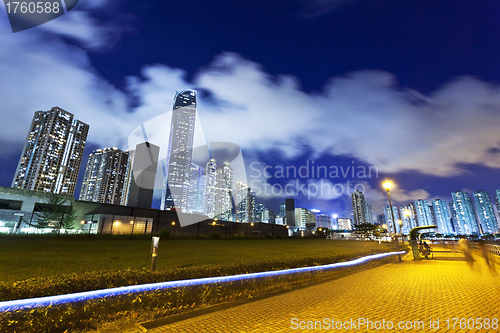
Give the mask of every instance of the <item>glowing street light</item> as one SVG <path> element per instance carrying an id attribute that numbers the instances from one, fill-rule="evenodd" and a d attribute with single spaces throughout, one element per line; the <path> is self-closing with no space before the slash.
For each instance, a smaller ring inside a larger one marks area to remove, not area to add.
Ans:
<path id="1" fill-rule="evenodd" d="M 396 247 L 396 251 L 400 252 L 399 251 L 399 242 L 396 230 L 394 214 L 391 200 L 390 195 L 390 189 L 392 186 L 392 182 L 388 181 L 387 181 L 382 184 L 382 185 L 387 191 L 392 219 L 395 236 Z M 401 263 L 401 257 L 399 253 L 398 255 L 398 259 Z"/>

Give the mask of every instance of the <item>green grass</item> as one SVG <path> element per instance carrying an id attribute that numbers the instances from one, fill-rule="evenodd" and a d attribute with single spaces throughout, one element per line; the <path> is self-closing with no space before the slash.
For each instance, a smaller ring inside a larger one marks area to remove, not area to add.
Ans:
<path id="1" fill-rule="evenodd" d="M 129 268 L 134 269 L 148 268 L 151 241 L 147 239 L 125 239 L 121 238 L 101 239 L 26 237 L 1 237 L 0 242 L 0 281 L 18 281 L 36 277 L 47 277 L 60 274 L 77 273 L 92 271 L 104 271 Z M 226 264 L 247 261 L 255 261 L 271 259 L 309 257 L 332 254 L 352 254 L 382 247 L 388 249 L 390 245 L 371 242 L 337 241 L 321 239 L 226 239 L 220 240 L 198 239 L 160 239 L 157 270 L 179 267 L 197 266 L 211 264 Z"/>

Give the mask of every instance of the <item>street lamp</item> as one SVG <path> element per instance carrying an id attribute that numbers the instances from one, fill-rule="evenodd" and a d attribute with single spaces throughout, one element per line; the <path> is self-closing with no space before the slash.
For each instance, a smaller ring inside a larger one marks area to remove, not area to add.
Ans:
<path id="1" fill-rule="evenodd" d="M 399 252 L 399 242 L 396 230 L 394 214 L 391 200 L 390 195 L 390 189 L 392 185 L 393 184 L 389 181 L 387 181 L 382 184 L 382 185 L 387 191 L 389 202 L 394 231 L 395 234 L 396 250 L 397 251 Z M 401 258 L 400 254 L 398 254 L 398 259 L 401 263 Z"/>

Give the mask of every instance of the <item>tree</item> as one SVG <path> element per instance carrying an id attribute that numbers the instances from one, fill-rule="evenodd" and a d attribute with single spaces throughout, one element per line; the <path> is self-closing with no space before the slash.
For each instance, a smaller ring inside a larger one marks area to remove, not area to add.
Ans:
<path id="1" fill-rule="evenodd" d="M 73 205 L 65 205 L 67 201 L 62 195 L 51 193 L 45 193 L 45 204 L 38 205 L 39 211 L 35 213 L 36 219 L 36 223 L 35 227 L 42 229 L 50 227 L 54 228 L 53 232 L 57 231 L 59 233 L 61 228 L 68 229 L 74 229 L 74 222 L 76 218 L 76 212 Z"/>
<path id="2" fill-rule="evenodd" d="M 371 237 L 379 235 L 378 228 L 376 225 L 369 223 L 362 223 L 364 224 L 359 224 L 354 226 L 354 228 L 357 234 L 359 234 L 363 237 L 371 238 Z"/>

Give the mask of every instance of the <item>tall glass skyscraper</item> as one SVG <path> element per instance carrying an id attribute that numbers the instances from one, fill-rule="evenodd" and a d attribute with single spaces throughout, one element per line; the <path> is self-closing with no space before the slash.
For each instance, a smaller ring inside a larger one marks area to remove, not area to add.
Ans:
<path id="1" fill-rule="evenodd" d="M 455 233 L 452 226 L 450 213 L 449 213 L 446 201 L 439 199 L 435 199 L 432 203 L 433 209 L 434 219 L 440 233 L 446 234 L 450 234 Z"/>
<path id="2" fill-rule="evenodd" d="M 58 107 L 54 107 L 50 110 L 35 112 L 31 125 L 16 171 L 11 187 L 60 194 L 73 195 L 75 189 L 89 127 L 90 126 L 74 118 L 74 115 Z"/>
<path id="3" fill-rule="evenodd" d="M 194 164 L 192 164 L 191 169 L 190 178 L 190 182 L 188 200 L 188 213 L 205 213 L 206 183 L 205 169 L 204 168 Z"/>
<path id="4" fill-rule="evenodd" d="M 351 195 L 353 210 L 353 219 L 354 225 L 364 224 L 365 223 L 370 223 L 368 222 L 367 221 L 367 205 L 364 196 L 363 192 L 356 190 Z"/>
<path id="5" fill-rule="evenodd" d="M 488 193 L 482 190 L 475 191 L 473 194 L 476 210 L 479 220 L 480 227 L 483 234 L 487 233 L 491 234 L 497 232 L 498 228 L 498 224 L 489 195 Z"/>
<path id="6" fill-rule="evenodd" d="M 471 200 L 467 193 L 463 191 L 457 191 L 451 193 L 452 195 L 454 214 L 456 216 L 456 220 L 462 234 L 479 234 L 480 232 L 476 218 L 474 212 Z"/>
<path id="7" fill-rule="evenodd" d="M 189 177 L 191 169 L 193 144 L 194 138 L 196 114 L 196 90 L 185 90 L 175 93 L 170 133 L 167 156 L 167 161 L 164 184 L 165 188 L 162 198 L 161 209 L 170 209 L 174 207 L 183 211 L 187 211 L 188 207 L 189 184 L 190 180 Z"/>

